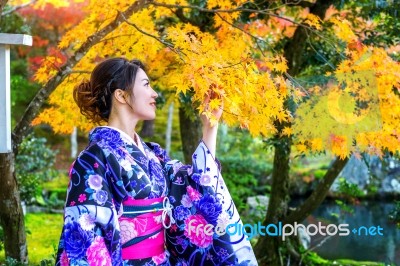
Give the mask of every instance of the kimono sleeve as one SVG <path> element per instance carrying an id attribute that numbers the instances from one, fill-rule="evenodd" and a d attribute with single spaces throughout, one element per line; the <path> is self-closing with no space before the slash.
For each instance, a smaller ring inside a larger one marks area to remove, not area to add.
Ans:
<path id="1" fill-rule="evenodd" d="M 122 265 L 121 253 L 121 249 L 119 241 L 119 232 L 118 219 L 113 196 L 111 182 L 114 169 L 109 163 L 109 158 L 105 156 L 101 148 L 95 145 L 82 152 L 73 164 L 70 171 L 70 180 L 67 193 L 67 197 L 64 216 L 64 223 L 61 235 L 57 257 L 56 265 Z"/>
<path id="2" fill-rule="evenodd" d="M 258 265 L 252 248 L 249 241 L 249 235 L 240 230 L 231 230 L 239 228 L 243 229 L 243 225 L 231 196 L 221 174 L 219 163 L 211 154 L 204 142 L 200 142 L 192 157 L 192 165 L 184 165 L 176 160 L 170 160 L 165 163 L 165 171 L 166 177 L 169 181 L 169 198 L 173 208 L 173 216 L 175 223 L 166 232 L 167 249 L 171 254 L 171 265 Z M 226 228 L 232 228 L 229 233 Z"/>

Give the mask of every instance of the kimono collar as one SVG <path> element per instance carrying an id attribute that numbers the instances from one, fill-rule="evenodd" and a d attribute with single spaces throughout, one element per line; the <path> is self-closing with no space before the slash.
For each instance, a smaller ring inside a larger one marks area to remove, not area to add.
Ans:
<path id="1" fill-rule="evenodd" d="M 137 145 L 136 143 L 128 134 L 121 130 L 117 128 L 108 126 L 100 126 L 95 128 L 89 133 L 89 138 L 90 144 L 93 144 L 99 142 L 103 142 L 112 143 L 115 145 L 134 145 L 136 146 L 141 150 L 143 154 L 146 154 L 141 140 L 139 136 L 135 133 L 137 137 L 138 141 Z"/>

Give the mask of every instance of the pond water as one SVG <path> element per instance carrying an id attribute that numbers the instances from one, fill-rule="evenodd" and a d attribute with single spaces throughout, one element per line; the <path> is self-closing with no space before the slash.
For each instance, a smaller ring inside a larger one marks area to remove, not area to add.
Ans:
<path id="1" fill-rule="evenodd" d="M 392 222 L 387 217 L 395 205 L 391 202 L 365 201 L 355 205 L 346 205 L 353 210 L 352 213 L 343 210 L 333 201 L 329 201 L 324 203 L 310 216 L 304 222 L 304 224 L 313 224 L 318 225 L 318 222 L 326 226 L 330 224 L 347 224 L 350 231 L 349 235 L 343 236 L 335 235 L 325 239 L 328 236 L 316 235 L 311 237 L 311 242 L 310 247 L 317 247 L 314 249 L 321 257 L 328 259 L 350 259 L 368 261 L 378 261 L 388 263 L 393 263 L 400 266 L 400 229 Z M 359 230 L 352 233 L 354 228 Z M 376 229 L 368 229 L 374 227 Z"/>

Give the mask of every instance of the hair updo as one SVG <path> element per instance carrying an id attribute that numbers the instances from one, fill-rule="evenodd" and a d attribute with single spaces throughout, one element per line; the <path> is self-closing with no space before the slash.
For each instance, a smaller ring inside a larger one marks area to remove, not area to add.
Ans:
<path id="1" fill-rule="evenodd" d="M 132 60 L 130 61 L 124 58 L 110 58 L 112 59 L 107 59 L 96 66 L 91 74 L 90 81 L 84 81 L 74 88 L 73 95 L 74 99 L 80 109 L 80 112 L 87 118 L 94 123 L 107 122 L 110 114 L 112 102 L 112 94 L 116 89 L 120 89 L 130 93 L 135 81 L 136 75 L 139 68 L 145 71 L 143 63 L 138 60 Z"/>

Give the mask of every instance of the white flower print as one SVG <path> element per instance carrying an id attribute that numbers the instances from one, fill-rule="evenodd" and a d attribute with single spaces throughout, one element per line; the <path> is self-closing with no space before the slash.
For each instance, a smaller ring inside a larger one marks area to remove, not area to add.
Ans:
<path id="1" fill-rule="evenodd" d="M 96 220 L 87 213 L 85 213 L 81 215 L 78 221 L 78 222 L 82 228 L 83 229 L 87 231 L 88 231 L 92 230 L 95 226 L 95 225 L 94 221 Z"/>
<path id="2" fill-rule="evenodd" d="M 120 163 L 120 164 L 124 170 L 128 172 L 131 171 L 132 171 L 132 166 L 130 162 L 128 160 L 124 159 L 125 160 L 121 160 Z"/>

